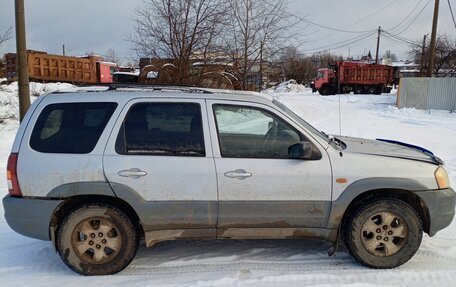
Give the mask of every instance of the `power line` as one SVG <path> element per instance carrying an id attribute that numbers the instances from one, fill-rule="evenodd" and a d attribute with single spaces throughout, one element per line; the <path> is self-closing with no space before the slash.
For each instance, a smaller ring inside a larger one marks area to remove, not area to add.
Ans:
<path id="1" fill-rule="evenodd" d="M 389 7 L 396 2 L 398 1 L 396 0 L 394 0 L 389 3 L 381 8 L 375 11 L 361 19 L 353 23 L 348 26 L 345 26 L 344 29 L 350 27 L 363 21 L 378 13 L 383 10 Z M 422 1 L 424 0 L 420 0 Z"/>
<path id="2" fill-rule="evenodd" d="M 390 41 L 395 43 L 399 45 L 406 46 L 410 46 L 411 44 L 407 42 L 402 41 L 394 38 L 390 36 L 385 33 L 384 32 L 383 36 Z"/>
<path id="3" fill-rule="evenodd" d="M 414 7 L 410 12 L 402 21 L 392 28 L 388 29 L 388 31 L 392 31 L 399 27 L 399 26 L 407 20 L 418 7 L 421 3 L 424 0 L 420 0 Z"/>
<path id="4" fill-rule="evenodd" d="M 319 27 L 326 29 L 335 31 L 339 32 L 348 33 L 365 33 L 374 31 L 375 30 L 357 31 L 347 30 L 339 29 L 331 27 L 324 25 L 308 20 L 303 17 L 297 15 L 293 13 L 286 11 L 284 11 L 284 13 L 297 19 L 301 22 L 302 22 Z M 266 3 L 271 4 L 266 0 L 262 0 Z"/>
<path id="5" fill-rule="evenodd" d="M 421 10 L 419 12 L 409 23 L 404 29 L 397 33 L 397 35 L 399 35 L 406 31 L 419 17 L 431 1 L 432 0 L 428 0 Z"/>
<path id="6" fill-rule="evenodd" d="M 331 48 L 336 45 L 338 45 L 355 40 L 359 39 L 369 34 L 370 35 L 374 33 L 372 32 L 364 35 L 353 37 L 355 38 L 346 39 L 348 40 L 341 41 L 326 45 L 315 48 L 310 49 L 305 52 L 313 51 L 317 51 L 329 48 Z"/>
<path id="7" fill-rule="evenodd" d="M 398 1 L 396 0 L 391 1 L 391 2 L 379 9 L 366 16 L 347 26 L 345 26 L 341 29 L 345 29 L 348 28 L 365 20 L 376 14 L 389 7 L 396 2 Z M 313 41 L 315 43 L 333 36 L 337 34 L 337 32 L 334 32 L 323 38 L 318 39 Z M 424 0 L 420 0 L 422 1 Z"/>
<path id="8" fill-rule="evenodd" d="M 399 36 L 384 30 L 382 30 L 387 37 L 393 38 L 398 41 L 413 45 L 416 43 L 412 40 L 402 37 Z"/>
<path id="9" fill-rule="evenodd" d="M 365 33 L 375 31 L 375 30 L 356 31 L 350 30 L 345 30 L 334 28 L 320 24 L 317 23 L 306 19 L 289 12 L 286 12 L 286 13 L 302 22 L 312 25 L 316 26 L 330 30 L 339 32 L 348 33 Z"/>
<path id="10" fill-rule="evenodd" d="M 325 51 L 324 48 L 330 48 L 335 50 L 363 40 L 377 33 L 377 31 L 374 31 L 360 36 L 336 43 L 334 43 L 330 45 L 319 47 L 314 49 L 306 50 L 308 51 L 303 51 L 304 54 L 308 54 L 320 52 Z"/>
<path id="11" fill-rule="evenodd" d="M 451 4 L 449 0 L 447 0 L 449 7 L 449 8 L 452 18 L 455 28 L 456 28 L 456 23 L 452 8 Z"/>

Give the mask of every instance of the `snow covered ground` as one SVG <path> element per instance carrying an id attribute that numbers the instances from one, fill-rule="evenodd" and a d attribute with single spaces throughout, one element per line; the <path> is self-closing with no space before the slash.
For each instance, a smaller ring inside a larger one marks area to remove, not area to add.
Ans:
<path id="1" fill-rule="evenodd" d="M 140 248 L 136 257 L 130 266 L 116 276 L 86 277 L 77 275 L 65 266 L 54 251 L 50 243 L 27 238 L 17 234 L 8 227 L 4 219 L 0 215 L 0 286 L 205 286 L 401 286 L 456 286 L 456 222 L 432 238 L 425 236 L 422 244 L 416 255 L 405 265 L 393 270 L 375 270 L 363 267 L 357 263 L 343 250 L 338 252 L 335 257 L 327 257 L 326 252 L 328 245 L 318 240 L 281 240 L 229 241 L 178 241 L 161 243 L 150 249 Z M 397 109 L 394 105 L 396 97 L 392 95 L 344 95 L 340 96 L 342 123 L 342 134 L 370 138 L 388 138 L 419 145 L 432 150 L 445 161 L 454 187 L 456 183 L 456 114 L 445 111 L 422 111 L 411 109 Z M 322 97 L 305 89 L 286 93 L 270 92 L 320 130 L 335 134 L 339 134 L 339 96 Z M 4 119 L 0 126 L 0 170 L 4 171 L 12 142 L 18 126 L 17 119 Z M 0 87 L 0 119 L 17 107 L 16 90 Z M 7 194 L 5 177 L 0 172 L 0 194 Z"/>

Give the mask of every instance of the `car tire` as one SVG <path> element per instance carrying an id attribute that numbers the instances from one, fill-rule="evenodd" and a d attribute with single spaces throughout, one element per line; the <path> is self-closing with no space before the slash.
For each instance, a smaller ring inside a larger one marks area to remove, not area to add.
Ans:
<path id="1" fill-rule="evenodd" d="M 363 205 L 350 216 L 345 227 L 345 244 L 350 254 L 363 265 L 373 268 L 385 269 L 390 268 L 394 268 L 403 264 L 409 260 L 417 251 L 421 243 L 423 231 L 421 219 L 415 210 L 409 204 L 397 199 L 393 199 L 379 198 L 371 201 Z"/>
<path id="2" fill-rule="evenodd" d="M 111 205 L 95 204 L 86 204 L 75 209 L 68 213 L 60 225 L 57 231 L 57 249 L 60 256 L 64 263 L 71 269 L 80 274 L 87 275 L 104 275 L 117 273 L 130 264 L 134 257 L 138 248 L 139 240 L 138 233 L 130 218 L 121 210 Z"/>

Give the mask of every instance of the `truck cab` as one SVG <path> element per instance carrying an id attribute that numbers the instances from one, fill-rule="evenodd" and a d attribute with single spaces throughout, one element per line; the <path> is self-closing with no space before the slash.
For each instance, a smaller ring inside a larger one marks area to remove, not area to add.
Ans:
<path id="1" fill-rule="evenodd" d="M 116 63 L 99 61 L 96 63 L 97 73 L 97 78 L 98 83 L 112 83 L 113 81 L 113 74 L 119 71 L 118 65 Z"/>
<path id="2" fill-rule="evenodd" d="M 314 82 L 314 85 L 313 90 L 315 91 L 319 91 L 321 95 L 325 94 L 326 95 L 331 94 L 332 90 L 331 84 L 334 80 L 335 79 L 335 75 L 334 70 L 327 68 L 321 68 L 323 69 L 318 69 L 317 76 L 317 77 Z"/>

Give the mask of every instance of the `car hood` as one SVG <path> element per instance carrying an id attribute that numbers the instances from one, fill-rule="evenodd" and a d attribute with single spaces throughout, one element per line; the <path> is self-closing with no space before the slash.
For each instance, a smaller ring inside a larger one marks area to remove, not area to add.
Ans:
<path id="1" fill-rule="evenodd" d="M 342 142 L 344 143 L 346 147 L 343 151 L 344 152 L 366 154 L 373 155 L 414 160 L 432 163 L 439 165 L 443 164 L 442 160 L 436 156 L 430 151 L 421 147 L 393 140 L 379 139 L 373 140 L 350 137 L 341 137 Z"/>

